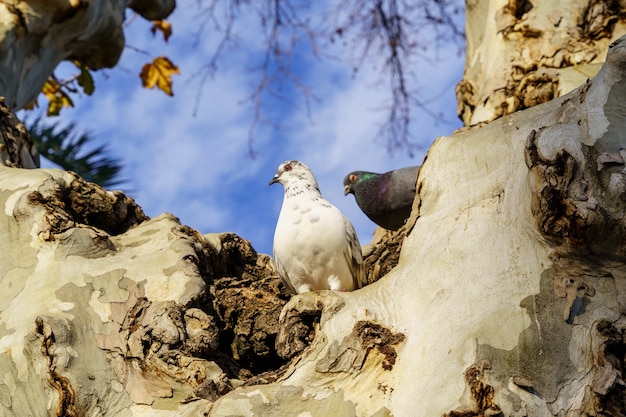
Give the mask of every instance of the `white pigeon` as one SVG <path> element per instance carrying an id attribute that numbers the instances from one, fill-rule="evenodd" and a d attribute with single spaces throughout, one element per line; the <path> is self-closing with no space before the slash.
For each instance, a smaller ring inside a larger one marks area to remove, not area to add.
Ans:
<path id="1" fill-rule="evenodd" d="M 273 248 L 275 265 L 279 275 L 290 291 L 294 294 L 318 290 L 328 290 L 349 291 L 365 286 L 365 278 L 361 248 L 353 226 L 349 220 L 334 206 L 322 197 L 315 177 L 306 165 L 296 160 L 292 160 L 281 163 L 269 184 L 281 183 L 285 188 L 284 199 L 275 230 Z"/>

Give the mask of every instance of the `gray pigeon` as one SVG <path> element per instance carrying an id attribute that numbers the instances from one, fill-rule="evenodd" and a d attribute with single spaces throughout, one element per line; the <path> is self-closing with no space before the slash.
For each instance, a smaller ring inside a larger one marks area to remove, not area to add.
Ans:
<path id="1" fill-rule="evenodd" d="M 296 160 L 290 160 L 281 164 L 269 184 L 281 183 L 285 188 L 284 198 L 275 231 L 273 248 L 275 265 L 279 275 L 289 290 L 294 294 L 308 291 L 323 290 L 334 290 L 349 291 L 365 286 L 365 278 L 361 248 L 355 230 L 349 220 L 334 206 L 322 197 L 314 175 L 306 165 Z"/>
<path id="2" fill-rule="evenodd" d="M 386 229 L 395 231 L 401 227 L 410 215 L 415 193 L 415 184 L 419 166 L 413 166 L 387 172 L 381 174 L 363 171 L 355 171 L 348 174 L 344 179 L 344 195 L 353 194 L 358 205 L 365 214 L 376 224 Z"/>

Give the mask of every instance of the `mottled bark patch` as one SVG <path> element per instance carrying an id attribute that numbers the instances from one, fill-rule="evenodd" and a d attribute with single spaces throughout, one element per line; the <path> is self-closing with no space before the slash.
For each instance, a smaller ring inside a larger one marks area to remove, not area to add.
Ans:
<path id="1" fill-rule="evenodd" d="M 207 270 L 202 275 L 210 288 L 206 302 L 210 302 L 215 313 L 220 332 L 220 349 L 232 356 L 238 364 L 256 374 L 281 367 L 285 362 L 276 352 L 275 343 L 279 328 L 279 316 L 282 309 L 289 299 L 290 295 L 271 265 L 269 256 L 257 253 L 249 242 L 232 233 L 224 233 L 213 237 L 220 240 L 215 247 L 206 249 L 207 258 L 204 263 Z"/>
<path id="2" fill-rule="evenodd" d="M 321 291 L 317 292 L 305 292 L 292 297 L 282 310 L 279 320 L 279 330 L 276 341 L 276 348 L 279 355 L 285 359 L 291 359 L 302 352 L 313 343 L 320 324 L 343 308 L 345 304 L 344 300 L 333 291 Z"/>
<path id="3" fill-rule="evenodd" d="M 32 141 L 24 124 L 13 114 L 5 103 L 4 97 L 0 97 L 0 164 L 12 167 L 23 168 L 36 168 L 40 167 L 40 159 L 39 154 Z M 5 4 L 6 7 L 13 7 Z"/>
<path id="4" fill-rule="evenodd" d="M 626 19 L 626 14 L 623 10 L 621 2 L 613 0 L 591 0 L 586 2 L 582 10 L 582 13 L 578 14 L 577 24 L 580 31 L 580 35 L 584 38 L 592 40 L 607 38 L 611 36 L 618 21 Z"/>
<path id="5" fill-rule="evenodd" d="M 58 396 L 56 415 L 60 417 L 78 417 L 79 414 L 75 406 L 76 395 L 70 381 L 67 377 L 61 375 L 57 372 L 55 358 L 55 346 L 56 340 L 53 332 L 49 325 L 44 322 L 42 318 L 37 317 L 35 323 L 35 334 L 39 339 L 41 343 L 41 354 L 46 358 L 48 382 L 56 389 Z"/>
<path id="6" fill-rule="evenodd" d="M 39 191 L 33 191 L 28 196 L 28 203 L 45 207 L 44 225 L 39 233 L 43 240 L 52 241 L 60 234 L 77 225 L 88 226 L 102 231 L 111 236 L 115 236 L 123 233 L 132 227 L 144 221 L 149 219 L 133 199 L 118 191 L 107 191 L 96 184 L 86 181 L 71 171 L 66 174 L 72 177 L 71 182 L 67 183 L 60 181 L 52 187 L 53 193 L 43 194 Z"/>
<path id="7" fill-rule="evenodd" d="M 589 403 L 595 405 L 597 410 L 603 410 L 606 415 L 617 416 L 624 416 L 626 408 L 626 387 L 624 380 L 626 369 L 626 323 L 622 320 L 614 323 L 602 318 L 597 322 L 595 328 L 596 332 L 593 344 L 597 345 L 593 378 L 593 393 L 589 399 Z"/>
<path id="8" fill-rule="evenodd" d="M 364 247 L 364 265 L 367 285 L 379 280 L 392 270 L 398 263 L 402 244 L 407 234 L 407 227 L 406 225 L 395 231 L 391 231 L 380 228 L 376 229 L 372 242 Z"/>
<path id="9" fill-rule="evenodd" d="M 583 139 L 576 137 L 579 133 L 578 125 L 570 124 L 554 128 L 532 130 L 527 138 L 525 153 L 526 163 L 532 174 L 533 199 L 531 209 L 539 230 L 556 247 L 551 256 L 554 272 L 554 292 L 556 296 L 566 299 L 562 318 L 571 324 L 577 316 L 584 314 L 590 297 L 595 297 L 597 280 L 607 277 L 615 279 L 619 302 L 623 304 L 624 294 L 623 276 L 620 272 L 626 252 L 626 175 L 623 170 L 624 162 L 621 149 L 610 139 L 593 147 L 580 143 Z M 601 153 L 596 147 L 603 148 Z"/>
<path id="10" fill-rule="evenodd" d="M 381 366 L 383 369 L 389 371 L 393 369 L 397 359 L 397 352 L 395 346 L 401 343 L 406 339 L 404 333 L 394 333 L 384 326 L 368 321 L 358 321 L 355 325 L 350 335 L 343 339 L 341 343 L 335 342 L 330 345 L 326 356 L 317 361 L 316 370 L 323 373 L 334 372 L 357 372 L 361 370 L 365 364 L 365 361 L 372 351 L 375 351 L 382 355 Z"/>
<path id="11" fill-rule="evenodd" d="M 140 296 L 128 309 L 118 331 L 98 337 L 99 345 L 110 353 L 111 361 L 115 374 L 135 403 L 144 404 L 152 404 L 155 398 L 168 398 L 172 396 L 175 388 L 181 389 L 183 383 L 191 388 L 194 396 L 213 400 L 233 389 L 233 384 L 230 379 L 236 366 L 230 359 L 218 351 L 218 342 L 219 332 L 213 318 L 198 308 L 186 308 L 172 301 L 152 301 Z"/>
<path id="12" fill-rule="evenodd" d="M 118 335 L 112 334 L 107 338 L 116 345 L 107 347 L 113 357 L 116 373 L 135 402 L 150 404 L 155 397 L 171 395 L 179 382 L 192 388 L 193 394 L 186 401 L 199 397 L 213 401 L 230 391 L 255 375 L 278 369 L 286 363 L 277 354 L 274 344 L 279 328 L 279 315 L 289 296 L 271 266 L 268 255 L 259 255 L 248 241 L 230 233 L 203 236 L 193 229 L 182 225 L 172 229 L 172 233 L 195 248 L 195 256 L 190 255 L 187 260 L 198 268 L 188 273 L 199 273 L 206 283 L 207 290 L 187 305 L 146 299 L 142 291 L 133 291 L 137 296 L 128 299 L 120 310 L 125 312 Z"/>
<path id="13" fill-rule="evenodd" d="M 612 277 L 610 271 L 604 266 L 593 262 L 589 259 L 582 259 L 572 255 L 562 254 L 560 250 L 556 250 L 552 255 L 554 274 L 554 293 L 558 297 L 566 299 L 563 315 L 563 320 L 572 324 L 576 316 L 583 314 L 589 301 L 588 297 L 594 297 L 596 292 L 593 283 L 596 279 Z"/>
<path id="14" fill-rule="evenodd" d="M 482 361 L 473 365 L 466 370 L 464 374 L 466 382 L 469 388 L 472 399 L 474 403 L 472 409 L 468 410 L 453 410 L 443 416 L 445 417 L 487 417 L 485 416 L 495 417 L 504 416 L 500 408 L 495 402 L 495 389 L 485 381 L 485 374 L 492 367 L 488 361 Z"/>
<path id="15" fill-rule="evenodd" d="M 118 191 L 108 191 L 97 185 L 86 181 L 73 172 L 73 180 L 62 189 L 61 198 L 67 210 L 77 222 L 95 227 L 105 231 L 113 236 L 123 233 L 137 224 L 149 219 L 133 199 Z"/>
<path id="16" fill-rule="evenodd" d="M 315 308 L 302 310 L 292 309 L 287 309 L 280 323 L 280 327 L 276 343 L 277 353 L 284 359 L 290 359 L 301 353 L 308 346 L 313 342 L 322 312 L 321 305 Z"/>
<path id="17" fill-rule="evenodd" d="M 525 155 L 527 164 L 533 175 L 534 196 L 531 208 L 540 230 L 556 244 L 570 246 L 579 253 L 599 253 L 621 257 L 626 256 L 626 190 L 611 184 L 623 184 L 626 176 L 621 170 L 624 164 L 617 164 L 616 159 L 606 160 L 606 150 L 602 155 L 592 147 L 574 142 L 563 142 L 571 150 L 561 149 L 553 156 L 543 156 L 537 144 L 543 129 L 531 131 L 527 139 Z M 616 148 L 616 157 L 620 154 Z"/>
<path id="18" fill-rule="evenodd" d="M 393 333 L 388 329 L 378 324 L 367 321 L 358 321 L 352 331 L 361 339 L 361 347 L 366 350 L 366 354 L 376 348 L 384 357 L 382 364 L 383 369 L 387 370 L 391 370 L 395 364 L 397 357 L 397 353 L 394 346 L 405 340 L 405 335 L 401 333 Z"/>

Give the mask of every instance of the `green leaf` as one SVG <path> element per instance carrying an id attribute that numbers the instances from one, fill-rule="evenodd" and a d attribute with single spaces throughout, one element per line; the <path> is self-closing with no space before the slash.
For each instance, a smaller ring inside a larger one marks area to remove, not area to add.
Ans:
<path id="1" fill-rule="evenodd" d="M 80 74 L 77 78 L 78 85 L 82 87 L 85 94 L 92 95 L 95 89 L 95 84 L 92 76 L 90 71 L 88 67 L 78 61 L 73 61 L 74 65 L 80 70 Z"/>

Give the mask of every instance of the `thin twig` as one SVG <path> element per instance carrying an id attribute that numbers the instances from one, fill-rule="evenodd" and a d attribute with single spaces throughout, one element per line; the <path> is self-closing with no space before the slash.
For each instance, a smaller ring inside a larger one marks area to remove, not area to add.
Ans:
<path id="1" fill-rule="evenodd" d="M 298 55 L 303 52 L 301 46 L 307 44 L 309 53 L 318 59 L 341 59 L 320 48 L 320 40 L 326 40 L 335 43 L 339 40 L 345 45 L 344 51 L 354 59 L 342 60 L 353 64 L 353 75 L 368 62 L 379 69 L 379 82 L 388 85 L 389 101 L 385 106 L 387 117 L 376 134 L 385 139 L 389 152 L 404 148 L 411 154 L 417 145 L 411 140 L 411 126 L 416 109 L 437 121 L 444 121 L 443 116 L 429 109 L 430 100 L 423 100 L 413 86 L 414 80 L 423 79 L 429 72 L 422 68 L 428 55 L 444 42 L 463 42 L 464 34 L 458 18 L 463 9 L 462 0 L 344 0 L 334 3 L 334 18 L 328 19 L 328 13 L 323 14 L 323 29 L 314 29 L 317 16 L 310 13 L 314 5 L 319 7 L 319 3 L 305 0 L 214 0 L 202 2 L 197 2 L 204 18 L 195 40 L 210 26 L 222 36 L 208 62 L 190 77 L 199 83 L 194 112 L 196 116 L 204 85 L 217 72 L 218 62 L 227 51 L 232 52 L 237 48 L 237 23 L 245 8 L 255 14 L 263 31 L 265 50 L 261 63 L 248 69 L 259 76 L 251 92 L 244 100 L 252 106 L 253 114 L 248 133 L 249 154 L 254 157 L 254 137 L 259 124 L 280 128 L 280 123 L 268 115 L 269 99 L 276 100 L 297 108 L 299 104 L 289 97 L 290 88 L 295 88 L 300 94 L 306 115 L 312 121 L 312 100 L 316 100 L 311 87 L 306 84 L 296 70 Z"/>

